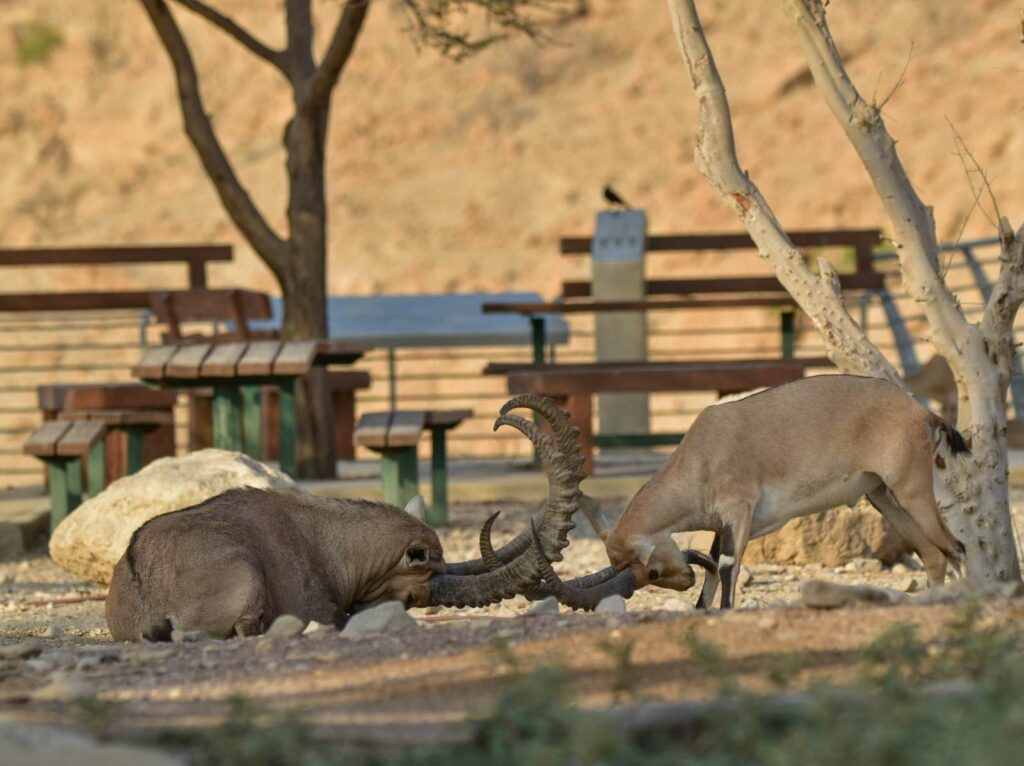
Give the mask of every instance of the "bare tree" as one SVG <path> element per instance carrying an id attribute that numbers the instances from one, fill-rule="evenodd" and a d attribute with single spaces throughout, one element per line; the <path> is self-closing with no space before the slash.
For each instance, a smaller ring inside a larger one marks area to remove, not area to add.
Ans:
<path id="1" fill-rule="evenodd" d="M 281 287 L 285 309 L 282 333 L 286 339 L 326 338 L 327 213 L 324 165 L 332 95 L 353 52 L 373 0 L 341 0 L 341 10 L 323 55 L 317 61 L 314 51 L 314 24 L 310 0 L 283 0 L 288 40 L 284 49 L 273 49 L 220 11 L 201 0 L 140 0 L 173 65 L 185 130 L 232 221 L 270 269 Z M 243 186 L 217 136 L 202 100 L 199 74 L 185 38 L 169 6 L 170 1 L 200 16 L 285 77 L 295 106 L 283 135 L 288 177 L 287 234 L 275 232 Z M 563 17 L 561 0 L 400 0 L 407 14 L 409 31 L 417 42 L 437 48 L 458 61 L 515 32 L 540 39 L 543 22 Z M 298 388 L 298 475 L 327 477 L 334 476 L 335 456 L 327 375 L 317 373 Z"/>
<path id="2" fill-rule="evenodd" d="M 966 544 L 971 580 L 988 581 L 1021 579 L 1008 500 L 1006 425 L 1006 400 L 1015 351 L 1012 338 L 1013 323 L 1024 296 L 1024 226 L 1014 231 L 1005 217 L 997 220 L 1003 260 L 998 280 L 979 323 L 968 322 L 944 280 L 932 209 L 921 201 L 907 175 L 882 118 L 880 105 L 863 99 L 848 75 L 826 23 L 825 3 L 820 0 L 780 0 L 792 22 L 817 87 L 860 158 L 889 216 L 904 285 L 922 308 L 931 330 L 930 340 L 953 371 L 959 394 L 958 428 L 970 438 L 971 458 L 944 472 L 955 503 L 944 511 L 952 531 Z M 759 190 L 738 162 L 727 95 L 692 0 L 668 0 L 677 39 L 697 97 L 702 129 L 695 145 L 696 165 L 739 218 L 778 277 L 822 335 L 831 360 L 845 372 L 884 378 L 903 385 L 899 375 L 846 310 L 834 269 L 822 258 L 816 276 L 796 249 Z"/>

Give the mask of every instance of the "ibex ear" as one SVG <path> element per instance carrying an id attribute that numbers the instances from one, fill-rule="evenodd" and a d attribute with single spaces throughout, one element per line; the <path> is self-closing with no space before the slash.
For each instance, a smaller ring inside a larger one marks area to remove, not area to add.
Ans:
<path id="1" fill-rule="evenodd" d="M 425 523 L 426 513 L 426 504 L 422 495 L 417 495 L 409 501 L 405 508 L 406 513 L 407 513 L 420 521 Z"/>
<path id="2" fill-rule="evenodd" d="M 426 566 L 429 561 L 429 552 L 426 546 L 420 545 L 413 545 L 406 550 L 404 558 L 404 564 L 406 568 L 418 568 Z"/>
<path id="3" fill-rule="evenodd" d="M 633 549 L 641 563 L 646 567 L 650 561 L 656 546 L 648 540 L 640 540 L 633 544 Z"/>

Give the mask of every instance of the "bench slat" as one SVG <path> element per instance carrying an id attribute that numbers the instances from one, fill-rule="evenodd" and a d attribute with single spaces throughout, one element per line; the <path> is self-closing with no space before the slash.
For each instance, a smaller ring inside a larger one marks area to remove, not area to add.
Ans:
<path id="1" fill-rule="evenodd" d="M 284 343 L 282 348 L 273 363 L 273 375 L 303 376 L 308 373 L 316 357 L 317 351 L 317 341 L 293 341 Z"/>
<path id="2" fill-rule="evenodd" d="M 39 386 L 37 390 L 40 409 L 48 411 L 90 409 L 152 409 L 175 406 L 177 394 L 173 390 L 157 390 L 138 383 L 109 383 L 107 384 L 63 384 Z"/>
<path id="3" fill-rule="evenodd" d="M 68 411 L 59 413 L 61 419 L 74 422 L 85 421 L 93 421 L 112 426 L 160 426 L 173 424 L 173 412 L 169 410 L 83 410 L 79 411 Z"/>
<path id="4" fill-rule="evenodd" d="M 368 388 L 371 384 L 371 378 L 368 372 L 360 370 L 352 370 L 350 371 L 330 371 L 328 376 L 329 380 L 329 384 L 332 391 L 352 391 L 359 389 Z"/>
<path id="5" fill-rule="evenodd" d="M 393 412 L 387 434 L 387 447 L 394 448 L 412 447 L 417 444 L 426 422 L 426 413 L 422 411 L 399 411 Z"/>
<path id="6" fill-rule="evenodd" d="M 247 350 L 237 365 L 237 373 L 238 377 L 247 376 L 253 376 L 270 375 L 273 370 L 274 361 L 283 345 L 280 341 L 257 341 L 249 343 Z"/>
<path id="7" fill-rule="evenodd" d="M 163 378 L 166 366 L 178 349 L 172 346 L 161 346 L 147 349 L 138 363 L 132 370 L 133 375 L 142 379 L 158 380 Z"/>
<path id="8" fill-rule="evenodd" d="M 203 343 L 179 346 L 167 364 L 164 371 L 164 377 L 168 378 L 189 379 L 199 378 L 199 373 L 206 356 L 210 353 L 212 345 Z"/>
<path id="9" fill-rule="evenodd" d="M 71 428 L 72 423 L 62 420 L 46 421 L 28 437 L 22 448 L 25 453 L 41 457 L 48 457 L 56 455 L 56 447 L 61 437 Z"/>
<path id="10" fill-rule="evenodd" d="M 387 445 L 387 433 L 391 418 L 391 412 L 366 413 L 361 417 L 355 432 L 354 438 L 357 445 L 373 449 L 384 449 Z"/>
<path id="11" fill-rule="evenodd" d="M 200 377 L 230 378 L 235 377 L 238 363 L 245 353 L 248 344 L 243 342 L 231 342 L 216 345 L 203 362 L 200 372 Z"/>
<path id="12" fill-rule="evenodd" d="M 56 452 L 57 456 L 78 457 L 86 455 L 97 442 L 104 437 L 106 430 L 105 426 L 102 422 L 94 421 L 82 421 L 73 423 L 57 444 Z"/>

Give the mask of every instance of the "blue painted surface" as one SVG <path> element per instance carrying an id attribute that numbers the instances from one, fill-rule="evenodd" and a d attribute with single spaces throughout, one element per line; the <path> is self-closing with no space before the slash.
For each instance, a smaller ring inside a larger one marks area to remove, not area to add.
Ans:
<path id="1" fill-rule="evenodd" d="M 425 295 L 331 296 L 328 300 L 328 325 L 330 338 L 369 342 L 379 348 L 514 345 L 530 345 L 531 329 L 529 318 L 518 314 L 484 314 L 482 308 L 483 303 L 542 302 L 541 296 L 533 292 L 510 292 L 506 293 L 468 293 Z M 568 327 L 563 316 L 545 314 L 548 343 L 565 344 L 569 337 Z M 251 323 L 252 329 L 271 329 L 281 327 L 282 303 L 279 298 L 271 298 L 273 319 Z"/>

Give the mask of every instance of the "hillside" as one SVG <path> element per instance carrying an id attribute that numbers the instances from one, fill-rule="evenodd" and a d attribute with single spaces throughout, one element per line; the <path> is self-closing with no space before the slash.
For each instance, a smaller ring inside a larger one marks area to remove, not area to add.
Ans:
<path id="1" fill-rule="evenodd" d="M 734 229 L 735 223 L 693 167 L 690 149 L 696 128 L 693 98 L 675 48 L 664 0 L 593 0 L 590 16 L 559 31 L 557 41 L 539 50 L 525 40 L 498 46 L 459 66 L 411 45 L 394 3 L 378 3 L 334 101 L 329 154 L 331 291 L 352 293 L 527 288 L 553 294 L 563 273 L 556 257 L 556 237 L 590 230 L 602 185 L 610 180 L 631 203 L 649 210 L 652 231 Z M 231 241 L 239 245 L 238 265 L 214 268 L 214 281 L 273 289 L 271 279 L 233 231 L 183 134 L 169 64 L 138 4 L 121 0 L 0 0 L 0 214 L 3 245 Z M 856 80 L 865 92 L 887 93 L 914 48 L 905 83 L 885 110 L 916 185 L 935 209 L 942 238 L 955 238 L 973 201 L 951 141 L 950 119 L 991 174 L 1005 214 L 1024 216 L 1024 187 L 1015 173 L 1024 165 L 1024 132 L 1017 129 L 1024 104 L 1024 48 L 1018 42 L 1019 2 L 979 0 L 970 3 L 876 0 L 845 0 L 831 3 L 832 25 Z M 732 98 L 741 158 L 789 227 L 886 225 L 868 181 L 814 89 L 787 22 L 775 4 L 702 2 L 707 27 Z M 240 175 L 276 226 L 282 225 L 285 191 L 279 139 L 288 107 L 284 85 L 272 71 L 202 22 L 178 10 L 202 71 L 205 99 Z M 275 45 L 283 41 L 279 0 L 219 0 L 219 6 Z M 46 61 L 17 62 L 25 24 L 42 21 L 63 39 Z M 67 289 L 98 277 L 90 272 L 4 274 L 9 289 Z M 987 235 L 985 218 L 976 213 L 967 225 L 967 235 Z M 338 2 L 320 0 L 319 18 L 333 20 Z M 105 285 L 132 281 L 123 272 Z"/>

